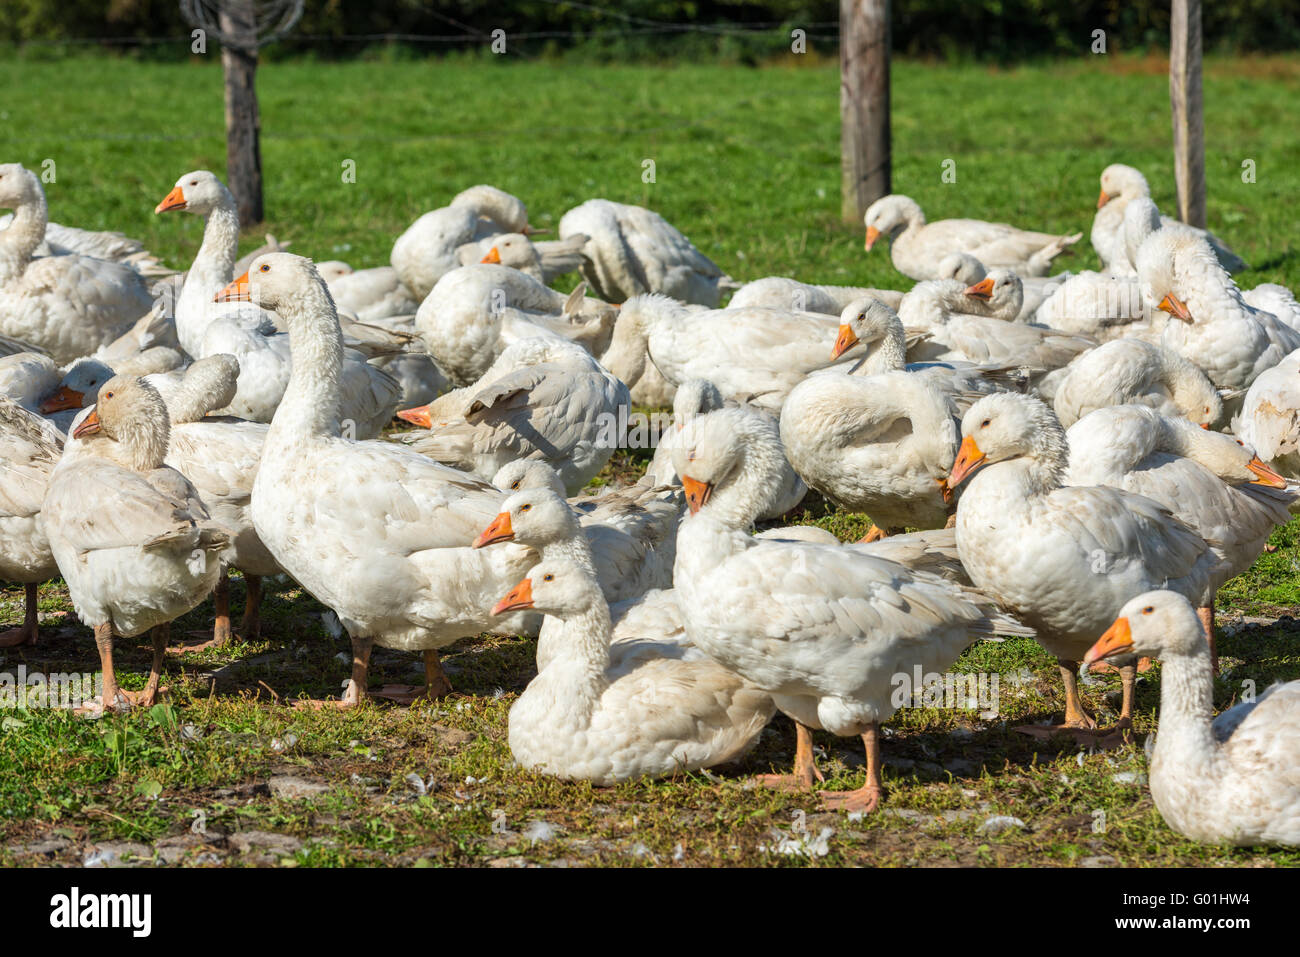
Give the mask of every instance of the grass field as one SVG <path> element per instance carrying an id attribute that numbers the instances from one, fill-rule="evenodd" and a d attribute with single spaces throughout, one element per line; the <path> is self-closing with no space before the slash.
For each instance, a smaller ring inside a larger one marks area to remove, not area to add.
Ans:
<path id="1" fill-rule="evenodd" d="M 1060 740 L 1042 744 L 1010 729 L 1059 714 L 1064 705 L 1053 662 L 1031 641 L 982 644 L 966 652 L 956 669 L 999 674 L 1002 710 L 990 720 L 960 709 L 908 708 L 887 724 L 885 810 L 861 821 L 816 812 L 814 799 L 750 789 L 750 774 L 790 766 L 793 726 L 779 717 L 741 765 L 675 780 L 598 789 L 525 774 L 513 766 L 505 739 L 507 709 L 532 674 L 533 641 L 486 639 L 461 642 L 444 659 L 458 693 L 439 703 L 326 715 L 287 708 L 284 698 L 338 693 L 347 641 L 330 635 L 318 605 L 287 582 L 271 585 L 262 642 L 168 662 L 166 706 L 91 723 L 54 710 L 0 714 L 0 862 L 161 862 L 254 864 L 865 864 L 1300 865 L 1300 851 L 1231 850 L 1186 842 L 1164 826 L 1145 788 L 1142 746 L 1089 755 Z M 540 227 L 592 195 L 654 206 L 738 279 L 788 273 L 809 281 L 908 287 L 883 254 L 863 256 L 860 227 L 838 222 L 838 82 L 833 66 L 594 68 L 532 63 L 269 65 L 260 75 L 268 228 L 303 254 L 365 266 L 386 264 L 393 237 L 416 216 L 472 183 L 490 182 L 523 196 Z M 894 187 L 917 198 L 931 216 L 972 215 L 1058 231 L 1089 229 L 1101 168 L 1119 160 L 1145 169 L 1161 207 L 1173 207 L 1166 72 L 1158 61 L 1097 59 L 1007 70 L 896 63 L 894 78 Z M 1 160 L 57 164 L 48 192 L 54 220 L 137 235 L 174 267 L 189 264 L 202 228 L 193 216 L 154 217 L 152 208 L 182 173 L 200 166 L 224 172 L 220 73 L 213 65 L 163 65 L 92 59 L 2 63 Z M 1294 229 L 1300 135 L 1287 110 L 1300 91 L 1300 67 L 1278 59 L 1207 63 L 1207 170 L 1211 226 L 1257 267 L 1238 281 L 1300 284 L 1300 248 Z M 1276 550 L 1222 591 L 1220 706 L 1277 678 L 1300 678 L 1300 626 L 1285 617 L 1299 606 L 1296 524 L 1275 532 Z M 43 641 L 35 651 L 0 653 L 0 671 L 89 671 L 98 667 L 93 644 L 58 582 L 42 587 Z M 861 755 L 853 742 L 817 737 L 829 787 L 859 784 Z M 372 681 L 415 681 L 417 658 L 377 651 Z M 847 539 L 864 531 L 868 520 L 813 504 L 807 516 Z M 123 641 L 118 664 L 127 687 L 140 687 L 149 661 L 145 645 Z M 1105 721 L 1117 709 L 1118 679 L 1099 677 L 1084 695 Z M 1139 685 L 1139 732 L 1154 728 L 1159 671 Z M 212 610 L 207 602 L 173 626 L 175 632 L 204 630 Z M 22 591 L 8 587 L 0 600 L 4 620 L 16 619 Z M 1024 822 L 998 833 L 980 829 L 995 814 Z M 640 464 L 620 455 L 609 471 L 626 476 Z M 957 183 L 940 182 L 943 160 L 956 161 Z M 1097 265 L 1086 242 L 1071 267 Z M 356 184 L 342 183 L 342 162 L 356 161 Z M 656 183 L 641 182 L 644 159 L 656 161 Z M 1245 159 L 1255 160 L 1257 182 L 1241 182 Z"/>

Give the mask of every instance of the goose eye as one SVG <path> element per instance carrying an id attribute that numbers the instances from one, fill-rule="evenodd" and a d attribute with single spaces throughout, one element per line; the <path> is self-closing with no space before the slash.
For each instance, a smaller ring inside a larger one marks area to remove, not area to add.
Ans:
<path id="1" fill-rule="evenodd" d="M 509 487 L 513 490 L 518 490 L 520 485 L 520 480 L 516 480 L 511 483 Z"/>
<path id="2" fill-rule="evenodd" d="M 985 419 L 981 424 L 980 428 L 989 427 L 991 420 L 989 419 Z"/>
<path id="3" fill-rule="evenodd" d="M 531 504 L 526 504 L 521 507 L 520 512 L 526 512 L 532 508 Z"/>
<path id="4" fill-rule="evenodd" d="M 1155 607 L 1151 606 L 1148 606 L 1143 609 L 1143 614 L 1146 615 L 1153 613 Z"/>
<path id="5" fill-rule="evenodd" d="M 199 181 L 195 180 L 191 180 L 193 181 L 190 181 L 189 185 L 193 186 L 197 186 Z"/>
<path id="6" fill-rule="evenodd" d="M 270 268 L 269 264 L 264 264 L 260 267 L 260 271 L 264 273 L 269 272 Z"/>
<path id="7" fill-rule="evenodd" d="M 548 582 L 554 580 L 554 574 L 547 574 L 543 576 L 543 580 Z"/>
<path id="8" fill-rule="evenodd" d="M 109 399 L 113 398 L 114 393 L 113 392 L 109 392 L 105 394 L 105 399 Z"/>

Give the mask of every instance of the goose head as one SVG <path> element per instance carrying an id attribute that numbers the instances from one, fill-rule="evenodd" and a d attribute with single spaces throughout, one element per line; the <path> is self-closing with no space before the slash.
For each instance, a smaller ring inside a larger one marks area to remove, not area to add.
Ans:
<path id="1" fill-rule="evenodd" d="M 620 307 L 617 321 L 621 327 L 634 333 L 643 339 L 657 323 L 686 315 L 689 311 L 683 303 L 666 295 L 657 293 L 647 293 L 628 298 Z"/>
<path id="2" fill-rule="evenodd" d="M 15 209 L 40 200 L 43 196 L 43 191 L 38 177 L 32 171 L 17 163 L 0 164 L 0 208 Z"/>
<path id="3" fill-rule="evenodd" d="M 969 287 L 983 280 L 988 273 L 986 267 L 975 257 L 967 253 L 950 253 L 940 260 L 936 267 L 933 279 L 951 279 L 959 281 Z"/>
<path id="4" fill-rule="evenodd" d="M 925 219 L 919 204 L 910 198 L 900 194 L 892 194 L 881 198 L 870 205 L 864 215 L 866 230 L 864 249 L 870 251 L 882 235 L 892 239 L 910 225 L 924 225 Z"/>
<path id="5" fill-rule="evenodd" d="M 1168 450 L 1197 462 L 1230 486 L 1251 484 L 1280 489 L 1287 488 L 1287 480 L 1259 458 L 1253 447 L 1231 435 L 1199 428 L 1185 418 L 1161 416 L 1164 434 L 1161 445 Z"/>
<path id="6" fill-rule="evenodd" d="M 517 232 L 503 234 L 493 238 L 489 250 L 479 262 L 497 264 L 523 270 L 531 268 L 540 268 L 541 260 L 536 248 L 526 235 Z"/>
<path id="7" fill-rule="evenodd" d="M 686 423 L 672 452 L 672 464 L 681 479 L 692 516 L 707 508 L 709 515 L 738 528 L 751 526 L 764 505 L 772 487 L 781 481 L 786 462 L 777 424 L 773 418 L 750 409 L 737 407 L 723 409 L 697 417 Z"/>
<path id="8" fill-rule="evenodd" d="M 475 549 L 503 541 L 515 541 L 536 549 L 565 540 L 580 533 L 577 517 L 562 496 L 547 487 L 518 492 L 508 497 L 502 505 L 500 513 L 472 544 Z"/>
<path id="9" fill-rule="evenodd" d="M 537 489 L 549 489 L 564 498 L 565 488 L 557 472 L 546 463 L 538 460 L 517 459 L 505 465 L 493 476 L 492 483 L 497 488 L 513 492 Z"/>
<path id="10" fill-rule="evenodd" d="M 85 443 L 84 449 L 137 471 L 148 471 L 162 467 L 168 447 L 170 424 L 165 403 L 156 389 L 146 381 L 135 376 L 119 375 L 108 380 L 100 390 L 95 406 L 72 431 L 72 438 Z"/>
<path id="11" fill-rule="evenodd" d="M 89 357 L 76 360 L 66 371 L 57 389 L 41 402 L 39 408 L 42 413 L 47 415 L 65 410 L 80 409 L 94 402 L 101 389 L 115 374 L 114 370 L 100 360 Z"/>
<path id="12" fill-rule="evenodd" d="M 234 206 L 233 196 L 216 175 L 206 170 L 196 170 L 181 177 L 167 195 L 155 208 L 155 214 L 178 210 L 204 216 L 218 208 Z"/>
<path id="13" fill-rule="evenodd" d="M 1137 655 L 1154 658 L 1189 657 L 1210 654 L 1204 632 L 1194 610 L 1186 598 L 1174 591 L 1156 590 L 1141 594 L 1127 602 L 1112 625 L 1086 653 L 1083 664 L 1085 668 L 1100 660 Z"/>
<path id="14" fill-rule="evenodd" d="M 326 283 L 330 283 L 354 272 L 353 268 L 347 263 L 342 261 L 333 260 L 316 263 L 316 269 Z"/>
<path id="15" fill-rule="evenodd" d="M 1189 293 L 1186 282 L 1189 266 L 1194 269 L 1207 264 L 1197 248 L 1199 242 L 1212 260 L 1214 254 L 1199 236 L 1185 228 L 1169 227 L 1154 231 L 1141 243 L 1134 263 L 1144 299 L 1150 306 L 1165 312 L 1185 322 L 1193 322 L 1195 318 L 1187 304 Z"/>
<path id="16" fill-rule="evenodd" d="M 247 271 L 215 294 L 214 302 L 251 302 L 264 309 L 276 312 L 282 316 L 289 312 L 294 312 L 315 289 L 329 299 L 326 288 L 312 260 L 289 253 L 280 252 L 265 254 L 254 260 Z"/>
<path id="17" fill-rule="evenodd" d="M 948 487 L 953 489 L 978 470 L 988 465 L 1025 457 L 1048 469 L 1058 480 L 1068 460 L 1068 448 L 1063 430 L 1055 414 L 1041 400 L 1025 395 L 1002 392 L 983 397 L 968 409 L 962 420 L 962 440 L 955 463 L 947 480 Z"/>
<path id="18" fill-rule="evenodd" d="M 190 422 L 200 420 L 211 411 L 225 408 L 233 402 L 237 391 L 240 368 L 239 360 L 232 354 L 213 354 L 191 364 L 186 370 L 177 395 L 171 405 L 173 422 Z"/>
<path id="19" fill-rule="evenodd" d="M 1122 164 L 1112 164 L 1103 170 L 1100 179 L 1101 189 L 1097 206 L 1099 210 L 1116 197 L 1131 199 L 1149 195 L 1149 186 L 1143 174 L 1136 168 Z"/>
<path id="20" fill-rule="evenodd" d="M 1023 282 L 1019 276 L 1007 269 L 994 269 L 987 272 L 984 278 L 966 288 L 964 292 L 966 297 L 983 303 L 991 314 L 1012 319 L 1018 314 L 1023 303 Z"/>
<path id="21" fill-rule="evenodd" d="M 889 339 L 896 339 L 899 345 L 904 345 L 904 333 L 902 323 L 895 311 L 883 303 L 871 297 L 862 297 L 849 303 L 841 313 L 838 335 L 831 353 L 831 359 L 837 359 L 859 343 L 864 344 L 869 352 L 876 344 Z"/>
<path id="22" fill-rule="evenodd" d="M 687 379 L 679 384 L 674 394 L 672 409 L 675 422 L 681 427 L 687 421 L 694 416 L 711 412 L 724 407 L 724 399 L 720 391 L 711 381 L 701 378 Z"/>
<path id="23" fill-rule="evenodd" d="M 564 618 L 580 614 L 604 601 L 598 585 L 584 569 L 573 561 L 565 559 L 552 559 L 538 564 L 492 608 L 492 614 L 499 615 L 514 611 L 532 609 L 548 615 Z"/>

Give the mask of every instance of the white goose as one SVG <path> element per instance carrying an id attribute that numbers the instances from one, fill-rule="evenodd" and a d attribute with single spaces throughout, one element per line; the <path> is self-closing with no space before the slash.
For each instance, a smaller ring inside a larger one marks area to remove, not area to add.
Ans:
<path id="1" fill-rule="evenodd" d="M 1116 276 L 1133 276 L 1136 263 L 1126 248 L 1125 233 L 1125 214 L 1129 205 L 1138 200 L 1150 201 L 1150 187 L 1145 177 L 1138 169 L 1122 164 L 1112 164 L 1104 169 L 1101 175 L 1101 189 L 1090 237 L 1093 246 L 1107 271 Z M 1207 230 L 1194 230 L 1213 247 L 1216 257 L 1227 271 L 1237 272 L 1250 267 L 1222 241 Z M 1160 216 L 1158 225 L 1191 228 L 1168 217 Z"/>
<path id="2" fill-rule="evenodd" d="M 0 648 L 35 644 L 38 637 L 37 585 L 59 574 L 40 515 L 50 476 L 62 453 L 63 439 L 50 424 L 9 398 L 0 397 L 0 460 L 3 464 L 5 481 L 0 484 L 0 579 L 23 583 L 25 610 L 23 624 L 0 633 Z"/>
<path id="3" fill-rule="evenodd" d="M 165 395 L 171 426 L 166 462 L 193 482 L 213 519 L 231 532 L 231 540 L 222 557 L 224 563 L 242 570 L 247 595 L 240 635 L 247 642 L 259 638 L 262 578 L 283 571 L 256 533 L 251 514 L 252 489 L 269 426 L 209 412 L 227 406 L 236 389 L 239 367 L 234 356 L 214 355 L 191 364 L 181 382 Z M 229 581 L 224 567 L 214 592 L 215 620 L 211 647 L 224 647 L 232 637 Z"/>
<path id="4" fill-rule="evenodd" d="M 559 276 L 579 269 L 584 259 L 582 250 L 589 238 L 580 232 L 561 240 L 535 243 L 523 232 L 499 234 L 462 247 L 457 251 L 461 265 L 471 265 L 477 263 L 497 264 L 517 269 L 547 285 Z"/>
<path id="5" fill-rule="evenodd" d="M 1201 368 L 1218 388 L 1236 390 L 1248 388 L 1258 376 L 1300 346 L 1300 333 L 1271 315 L 1246 304 L 1235 283 L 1219 263 L 1208 243 L 1193 231 L 1170 225 L 1151 234 L 1139 249 L 1137 269 L 1147 303 L 1180 319 L 1166 323 L 1161 342 Z"/>
<path id="6" fill-rule="evenodd" d="M 467 244 L 503 232 L 528 232 L 527 208 L 520 199 L 493 186 L 477 184 L 456 195 L 448 205 L 420 215 L 395 241 L 391 255 L 391 263 L 416 300 L 422 302 L 443 276 L 461 265 L 458 250 Z"/>
<path id="7" fill-rule="evenodd" d="M 622 302 L 630 298 L 650 293 L 662 294 L 686 302 L 716 308 L 722 292 L 736 289 L 738 285 L 659 214 L 645 208 L 594 198 L 565 213 L 558 225 L 561 239 L 585 233 L 589 238 L 583 248 L 584 258 L 581 273 L 599 297 L 610 302 Z"/>
<path id="8" fill-rule="evenodd" d="M 1118 339 L 1103 344 L 1076 359 L 1065 369 L 1053 395 L 1053 407 L 1062 425 L 1068 428 L 1093 410 L 1133 403 L 1148 406 L 1165 415 L 1181 415 L 1194 423 L 1208 428 L 1218 422 L 1223 413 L 1222 399 L 1204 372 L 1177 353 L 1139 339 Z"/>
<path id="9" fill-rule="evenodd" d="M 501 505 L 501 512 L 472 542 L 476 549 L 502 542 L 515 542 L 530 547 L 543 562 L 561 558 L 579 564 L 598 581 L 604 599 L 611 604 L 639 599 L 649 590 L 671 588 L 679 508 L 672 503 L 660 502 L 618 525 L 583 520 L 553 489 L 536 488 L 515 492 Z M 547 623 L 543 621 L 538 644 L 538 668 L 544 668 L 553 648 Z"/>
<path id="10" fill-rule="evenodd" d="M 988 268 L 1008 268 L 1023 276 L 1045 276 L 1052 269 L 1052 260 L 1082 238 L 1082 234 L 1058 235 L 1029 231 L 1005 224 L 966 219 L 952 219 L 928 223 L 919 205 L 907 196 L 891 194 L 873 202 L 864 215 L 866 230 L 865 249 L 869 252 L 881 236 L 889 237 L 894 268 L 915 280 L 940 279 L 935 266 L 950 253 L 968 253 Z"/>
<path id="11" fill-rule="evenodd" d="M 514 269 L 499 265 L 481 264 L 457 268 L 443 276 L 416 312 L 415 325 L 429 352 L 456 385 L 469 385 L 484 374 L 504 348 L 515 340 L 538 336 L 549 336 L 576 341 L 594 355 L 600 355 L 609 345 L 616 313 L 608 304 L 584 298 L 585 284 L 567 296 Z"/>
<path id="12" fill-rule="evenodd" d="M 862 736 L 867 758 L 866 781 L 857 791 L 821 794 L 827 807 L 871 811 L 882 795 L 879 725 L 897 710 L 895 677 L 914 670 L 943 673 L 969 643 L 994 632 L 1026 633 L 974 593 L 947 580 L 872 555 L 864 549 L 764 540 L 747 534 L 756 483 L 763 482 L 781 448 L 750 426 L 754 421 L 723 410 L 691 422 L 674 459 L 684 481 L 692 514 L 681 523 L 674 576 L 676 595 L 690 641 L 714 660 L 772 694 L 778 708 L 797 721 L 798 741 L 794 775 L 767 779 L 769 783 L 811 787 L 817 774 L 812 755 L 812 729 L 821 728 L 841 736 Z"/>
<path id="13" fill-rule="evenodd" d="M 836 364 L 829 356 L 838 332 L 838 323 L 828 316 L 759 307 L 696 311 L 664 295 L 639 295 L 622 304 L 619 321 L 632 323 L 646 345 L 649 358 L 669 382 L 679 384 L 690 379 L 705 379 L 713 383 L 725 398 L 744 401 L 774 412 L 779 410 L 788 392 L 810 372 Z M 843 357 L 839 362 L 849 362 L 853 357 Z"/>
<path id="14" fill-rule="evenodd" d="M 644 407 L 661 408 L 672 404 L 677 386 L 667 381 L 654 363 L 649 360 L 646 341 L 634 311 L 625 317 L 620 309 L 614 324 L 609 346 L 600 356 L 601 364 L 628 386 L 634 404 Z M 700 311 L 705 307 L 690 307 Z"/>
<path id="15" fill-rule="evenodd" d="M 1240 414 L 1234 421 L 1233 430 L 1246 444 L 1254 448 L 1263 460 L 1270 463 L 1289 478 L 1300 479 L 1300 350 L 1289 354 L 1275 366 L 1259 375 L 1246 393 Z"/>
<path id="16" fill-rule="evenodd" d="M 72 254 L 33 258 L 44 237 L 48 219 L 46 199 L 38 177 L 18 163 L 0 164 L 0 206 L 16 210 L 8 227 L 0 235 L 0 332 L 35 346 L 62 365 L 91 352 L 122 334 L 154 305 L 143 277 L 128 265 Z"/>
<path id="17" fill-rule="evenodd" d="M 274 311 L 288 330 L 293 351 L 292 380 L 270 426 L 253 490 L 252 515 L 256 532 L 279 565 L 336 615 L 351 637 L 354 656 L 352 678 L 341 706 L 354 706 L 365 698 L 369 656 L 374 645 L 425 652 L 426 692 L 434 695 L 449 688 L 435 650 L 496 625 L 516 635 L 523 623 L 514 617 L 494 624 L 487 613 L 492 602 L 522 577 L 533 560 L 527 547 L 511 545 L 475 551 L 468 543 L 498 513 L 503 494 L 488 484 L 391 442 L 350 441 L 340 435 L 337 411 L 343 350 L 336 312 L 327 290 L 309 260 L 282 252 L 258 258 L 252 268 L 256 283 L 241 275 L 220 296 L 249 295 L 256 304 Z"/>
<path id="18" fill-rule="evenodd" d="M 290 350 L 287 336 L 276 331 L 271 315 L 247 304 L 248 298 L 231 299 L 214 306 L 214 295 L 231 281 L 239 242 L 239 221 L 234 197 L 211 172 L 200 170 L 185 174 L 156 208 L 157 213 L 180 210 L 206 217 L 203 240 L 176 304 L 176 329 L 181 346 L 195 359 L 216 354 L 234 355 L 240 363 L 240 375 L 235 398 L 225 412 L 255 422 L 269 422 L 284 394 L 291 375 Z M 358 353 L 348 353 L 340 371 L 341 400 L 337 412 L 358 438 L 375 437 L 391 419 L 401 396 L 400 386 L 392 377 L 367 363 Z"/>
<path id="19" fill-rule="evenodd" d="M 58 567 L 67 584 L 73 605 L 82 621 L 93 628 L 103 673 L 103 710 L 117 709 L 119 697 L 131 704 L 147 706 L 155 701 L 170 621 L 195 607 L 213 590 L 221 571 L 220 553 L 228 545 L 228 532 L 210 520 L 196 489 L 182 474 L 164 464 L 169 428 L 166 406 L 157 391 L 142 379 L 117 375 L 102 388 L 95 407 L 74 427 L 68 448 L 51 476 L 40 514 Z M 155 654 L 146 688 L 136 695 L 118 690 L 112 656 L 114 636 L 131 637 L 150 630 Z"/>
<path id="20" fill-rule="evenodd" d="M 897 310 L 905 293 L 897 291 L 862 287 L 824 285 L 810 285 L 788 277 L 766 277 L 745 284 L 736 291 L 729 301 L 727 308 L 734 309 L 756 306 L 798 312 L 811 312 L 837 316 L 852 302 L 867 297 L 875 299 Z M 975 282 L 983 278 L 983 269 L 976 263 L 980 273 L 969 281 Z"/>
<path id="21" fill-rule="evenodd" d="M 1197 610 L 1213 653 L 1214 592 L 1230 578 L 1248 569 L 1263 551 L 1274 528 L 1290 520 L 1288 507 L 1297 497 L 1286 490 L 1287 482 L 1232 436 L 1204 430 L 1181 416 L 1167 416 L 1141 405 L 1120 405 L 1097 410 L 1081 418 L 1067 432 L 1070 465 L 1065 477 L 1066 485 L 1109 486 L 1142 495 L 1158 503 L 1210 544 L 1220 560 L 1210 576 L 1210 602 Z"/>
<path id="22" fill-rule="evenodd" d="M 1150 789 L 1156 805 L 1169 827 L 1196 841 L 1244 846 L 1260 844 L 1300 845 L 1300 686 L 1300 680 L 1274 685 L 1252 700 L 1213 716 L 1213 681 L 1210 657 L 1189 604 L 1181 595 L 1167 591 L 1154 591 L 1134 597 L 1120 609 L 1119 616 L 1088 652 L 1084 663 L 1120 656 L 1143 655 L 1161 659 L 1159 731 L 1150 763 Z"/>
<path id="23" fill-rule="evenodd" d="M 448 403 L 439 403 L 440 414 L 433 416 L 429 405 L 401 411 L 399 417 L 419 426 L 424 431 L 400 435 L 399 440 L 425 456 L 488 480 L 507 463 L 520 458 L 538 459 L 554 467 L 571 493 L 576 493 L 602 469 L 620 443 L 619 426 L 629 417 L 631 400 L 627 388 L 578 345 L 550 336 L 517 340 L 506 348 L 479 382 L 466 390 L 461 402 L 448 409 Z"/>
<path id="24" fill-rule="evenodd" d="M 1006 392 L 980 398 L 965 414 L 962 423 L 962 445 L 947 484 L 954 488 L 971 479 L 958 502 L 956 530 L 959 555 L 974 584 L 1037 631 L 1037 640 L 1057 659 L 1066 694 L 1065 727 L 1073 729 L 1094 729 L 1096 721 L 1083 710 L 1077 691 L 1077 663 L 1120 607 L 1134 595 L 1156 586 L 1173 588 L 1205 606 L 1212 592 L 1211 578 L 1220 559 L 1199 536 L 1152 500 L 1117 488 L 1063 486 L 1070 455 L 1064 431 L 1050 409 L 1037 399 Z M 1121 722 L 1131 720 L 1136 667 L 1125 666 Z"/>
<path id="25" fill-rule="evenodd" d="M 774 711 L 771 697 L 711 660 L 648 656 L 612 664 L 610 611 L 591 572 L 571 560 L 546 559 L 494 606 L 493 611 L 539 610 L 556 623 L 551 634 L 554 654 L 510 709 L 509 742 L 513 756 L 524 768 L 572 780 L 588 780 L 603 786 L 643 776 L 659 777 L 732 761 L 751 748 Z"/>

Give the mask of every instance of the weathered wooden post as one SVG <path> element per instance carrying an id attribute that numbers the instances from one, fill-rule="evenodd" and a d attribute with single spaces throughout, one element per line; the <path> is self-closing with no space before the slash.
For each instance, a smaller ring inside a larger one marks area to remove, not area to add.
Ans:
<path id="1" fill-rule="evenodd" d="M 1179 219 L 1190 225 L 1203 228 L 1206 224 L 1206 199 L 1202 81 L 1202 24 L 1200 0 L 1172 0 L 1171 21 L 1170 88 Z"/>
<path id="2" fill-rule="evenodd" d="M 860 224 L 867 207 L 873 202 L 891 191 L 890 76 L 890 17 L 889 0 L 840 0 L 842 218 L 846 221 Z"/>
<path id="3" fill-rule="evenodd" d="M 248 227 L 263 220 L 263 197 L 260 146 L 260 116 L 255 86 L 259 48 L 287 32 L 301 16 L 304 0 L 181 0 L 182 13 L 191 24 L 217 38 L 221 43 L 225 90 L 225 117 L 227 140 L 227 183 L 236 199 L 241 226 Z"/>

